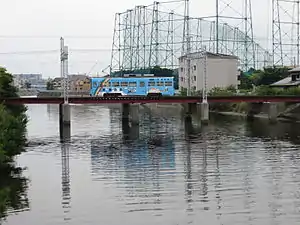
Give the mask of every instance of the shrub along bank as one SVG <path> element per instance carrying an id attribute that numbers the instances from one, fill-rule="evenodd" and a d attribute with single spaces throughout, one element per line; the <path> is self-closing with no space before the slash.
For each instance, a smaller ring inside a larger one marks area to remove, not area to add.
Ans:
<path id="1" fill-rule="evenodd" d="M 26 127 L 27 123 L 26 108 L 24 105 L 5 105 L 0 102 L 0 167 L 2 167 L 6 164 L 12 162 L 14 157 L 15 156 L 23 152 L 26 142 Z M 0 97 L 18 97 L 17 88 L 13 86 L 13 78 L 11 74 L 6 71 L 6 69 L 0 67 Z"/>
<path id="2" fill-rule="evenodd" d="M 240 95 L 244 95 L 277 96 L 285 96 L 289 95 L 291 96 L 300 95 L 300 88 L 296 87 L 288 88 L 289 89 L 277 88 L 272 88 L 268 86 L 261 86 L 257 87 L 252 90 L 239 90 L 237 91 L 234 87 L 230 86 L 232 87 L 222 88 L 215 88 L 211 90 L 208 94 L 210 96 L 227 96 Z M 210 108 L 212 111 L 235 112 L 243 113 L 248 111 L 248 103 L 242 102 L 238 103 L 216 103 L 210 104 Z M 285 104 L 288 105 L 290 104 Z"/>

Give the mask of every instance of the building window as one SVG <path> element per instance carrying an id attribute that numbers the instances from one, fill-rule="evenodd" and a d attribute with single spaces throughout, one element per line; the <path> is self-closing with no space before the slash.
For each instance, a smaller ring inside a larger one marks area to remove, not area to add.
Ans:
<path id="1" fill-rule="evenodd" d="M 184 68 L 180 68 L 181 72 L 184 72 Z"/>
<path id="2" fill-rule="evenodd" d="M 184 80 L 183 76 L 182 78 L 181 76 L 181 82 L 185 81 Z"/>
<path id="3" fill-rule="evenodd" d="M 193 76 L 193 81 L 196 81 L 196 76 Z"/>
<path id="4" fill-rule="evenodd" d="M 196 71 L 196 65 L 194 65 L 193 68 L 194 71 Z"/>

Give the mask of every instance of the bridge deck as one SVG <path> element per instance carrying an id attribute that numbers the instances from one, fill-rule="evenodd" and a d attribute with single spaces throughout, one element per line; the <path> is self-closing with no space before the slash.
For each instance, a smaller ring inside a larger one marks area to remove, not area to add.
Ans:
<path id="1" fill-rule="evenodd" d="M 188 96 L 190 97 L 182 96 L 154 97 L 143 97 L 131 96 L 129 97 L 69 97 L 69 103 L 76 104 L 117 104 L 115 103 L 123 104 L 130 103 L 128 104 L 139 103 L 202 103 L 202 96 Z M 223 103 L 246 102 L 300 102 L 300 96 L 211 96 L 207 98 L 209 103 Z M 63 97 L 23 97 L 21 98 L 0 98 L 0 102 L 8 104 L 60 104 L 64 103 Z"/>

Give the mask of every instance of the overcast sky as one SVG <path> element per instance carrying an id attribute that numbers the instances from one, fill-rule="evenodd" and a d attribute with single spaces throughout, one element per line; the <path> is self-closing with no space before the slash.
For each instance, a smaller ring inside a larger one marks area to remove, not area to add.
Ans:
<path id="1" fill-rule="evenodd" d="M 122 12 L 132 8 L 136 5 L 147 5 L 152 4 L 153 0 L 110 0 L 108 1 L 100 0 L 1 0 L 0 27 L 1 27 L 0 38 L 0 65 L 4 66 L 13 73 L 43 73 L 44 77 L 52 77 L 59 76 L 59 54 L 56 52 L 52 52 L 40 54 L 22 54 L 19 52 L 36 51 L 59 50 L 59 37 L 64 35 L 66 44 L 72 49 L 102 49 L 102 51 L 73 52 L 70 56 L 70 65 L 69 69 L 70 73 L 87 73 L 91 71 L 92 73 L 101 72 L 110 62 L 110 53 L 114 21 L 114 16 L 116 12 Z M 271 0 L 252 0 L 253 22 L 255 34 L 259 41 L 266 43 L 266 40 L 271 37 Z M 215 1 L 209 0 L 191 0 L 191 16 L 198 17 L 203 17 L 215 14 Z M 242 0 L 224 0 L 224 2 L 234 2 L 230 5 L 236 10 L 240 10 Z M 232 21 L 233 25 L 238 22 Z M 86 36 L 80 39 L 79 36 Z M 14 52 L 19 54 L 10 54 Z"/>

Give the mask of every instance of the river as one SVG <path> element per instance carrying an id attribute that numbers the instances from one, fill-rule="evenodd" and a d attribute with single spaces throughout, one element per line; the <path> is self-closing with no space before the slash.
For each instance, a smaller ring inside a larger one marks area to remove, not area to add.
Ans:
<path id="1" fill-rule="evenodd" d="M 67 224 L 82 225 L 93 225 L 97 224 L 110 225 L 186 225 L 190 224 L 229 225 L 249 225 L 300 224 L 300 165 L 299 161 L 300 127 L 296 125 L 285 123 L 270 125 L 267 121 L 261 120 L 249 123 L 235 117 L 213 116 L 208 126 L 197 127 L 187 133 L 179 114 L 173 110 L 162 109 L 161 112 L 144 110 L 141 114 L 142 122 L 138 130 L 132 129 L 129 134 L 124 134 L 120 117 L 120 111 L 117 107 L 97 106 L 72 106 L 72 135 L 71 142 L 63 144 L 59 143 L 58 124 L 58 107 L 54 105 L 29 106 L 28 113 L 30 120 L 28 127 L 28 138 L 30 142 L 26 152 L 17 158 L 17 165 L 24 168 L 22 175 L 27 180 L 28 186 L 22 195 L 29 203 L 9 209 L 3 223 L 7 225 L 63 225 Z"/>

